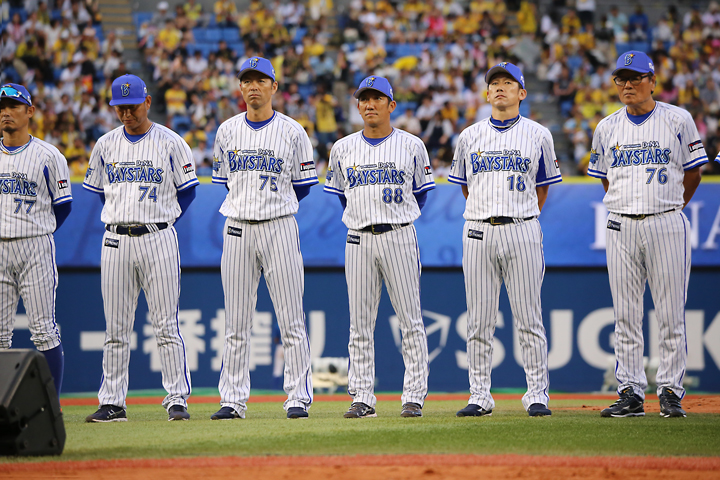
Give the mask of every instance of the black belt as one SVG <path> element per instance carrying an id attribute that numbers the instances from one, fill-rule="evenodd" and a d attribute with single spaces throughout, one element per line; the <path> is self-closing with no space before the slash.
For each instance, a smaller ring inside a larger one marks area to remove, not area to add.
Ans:
<path id="1" fill-rule="evenodd" d="M 662 212 L 646 214 L 620 214 L 620 216 L 628 218 L 635 220 L 641 220 L 647 217 L 671 212 L 675 211 L 675 209 L 672 209 Z"/>
<path id="2" fill-rule="evenodd" d="M 261 220 L 244 220 L 242 221 L 249 223 L 247 224 L 255 225 L 265 223 L 284 218 L 289 216 L 291 215 L 284 215 L 284 216 L 267 219 Z"/>
<path id="3" fill-rule="evenodd" d="M 486 223 L 493 225 L 503 225 L 508 224 L 515 223 L 516 218 L 503 216 L 496 217 L 492 217 L 485 219 L 481 220 L 481 222 Z M 528 217 L 524 218 L 520 218 L 519 220 L 526 221 L 533 219 L 535 217 Z"/>
<path id="4" fill-rule="evenodd" d="M 167 223 L 155 223 L 157 224 L 146 225 L 116 226 L 106 225 L 105 229 L 110 232 L 113 232 L 117 234 L 123 235 L 127 235 L 133 237 L 138 237 L 152 232 L 156 230 L 151 229 L 152 226 L 156 227 L 158 232 L 165 229 L 170 225 Z"/>
<path id="5" fill-rule="evenodd" d="M 370 232 L 376 235 L 379 234 L 385 233 L 394 229 L 397 227 L 404 227 L 410 225 L 410 223 L 404 223 L 399 225 L 387 224 L 381 224 L 369 225 L 359 230 L 359 231 L 364 232 Z"/>

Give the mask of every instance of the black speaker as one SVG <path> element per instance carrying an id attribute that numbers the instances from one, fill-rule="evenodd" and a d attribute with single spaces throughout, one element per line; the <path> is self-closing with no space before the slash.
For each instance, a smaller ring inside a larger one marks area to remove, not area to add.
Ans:
<path id="1" fill-rule="evenodd" d="M 61 410 L 53 379 L 44 355 L 36 350 L 25 349 L 0 350 L 0 455 L 60 455 L 64 447 L 66 436 Z"/>

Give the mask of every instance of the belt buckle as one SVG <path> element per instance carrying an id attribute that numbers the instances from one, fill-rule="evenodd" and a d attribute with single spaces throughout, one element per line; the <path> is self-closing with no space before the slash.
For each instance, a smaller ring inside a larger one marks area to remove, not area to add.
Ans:
<path id="1" fill-rule="evenodd" d="M 496 220 L 500 217 L 490 217 L 490 222 L 488 222 L 492 225 L 502 225 L 503 223 Z"/>
<path id="2" fill-rule="evenodd" d="M 375 229 L 375 225 L 371 225 L 370 228 L 371 226 L 371 233 L 374 235 L 378 235 L 384 232 L 376 232 Z"/>
<path id="3" fill-rule="evenodd" d="M 259 224 L 260 222 L 256 220 L 247 220 L 248 224 L 253 225 Z"/>
<path id="4" fill-rule="evenodd" d="M 637 220 L 642 220 L 649 216 L 648 214 L 638 214 L 640 215 L 636 215 L 635 218 Z"/>
<path id="5" fill-rule="evenodd" d="M 132 231 L 133 228 L 137 228 L 136 229 L 141 227 L 141 225 L 131 225 L 127 227 L 128 229 L 128 233 L 127 233 L 129 237 L 139 237 L 143 235 L 141 234 L 133 234 Z"/>

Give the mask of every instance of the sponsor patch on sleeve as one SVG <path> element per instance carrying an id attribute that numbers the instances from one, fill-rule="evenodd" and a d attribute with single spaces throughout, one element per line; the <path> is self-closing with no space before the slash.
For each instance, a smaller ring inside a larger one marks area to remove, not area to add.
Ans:
<path id="1" fill-rule="evenodd" d="M 615 221 L 611 220 L 608 220 L 607 228 L 611 230 L 620 231 L 621 231 L 621 226 L 620 222 Z"/>
<path id="2" fill-rule="evenodd" d="M 483 236 L 484 232 L 483 231 L 473 230 L 472 229 L 468 231 L 468 238 L 476 239 L 479 240 L 483 240 Z"/>
<path id="3" fill-rule="evenodd" d="M 301 163 L 300 168 L 301 171 L 306 171 L 311 170 L 315 168 L 314 163 L 313 161 L 311 161 L 307 162 Z"/>
<path id="4" fill-rule="evenodd" d="M 347 237 L 347 243 L 350 244 L 354 244 L 359 245 L 360 243 L 360 236 L 358 235 L 350 235 L 350 233 Z"/>
<path id="5" fill-rule="evenodd" d="M 93 168 L 87 168 L 85 178 L 89 178 L 93 171 Z"/>
<path id="6" fill-rule="evenodd" d="M 58 180 L 58 188 L 60 189 L 64 189 L 68 187 L 68 180 L 66 179 L 61 179 L 63 180 Z"/>
<path id="7" fill-rule="evenodd" d="M 691 153 L 700 149 L 704 148 L 704 147 L 701 140 L 698 140 L 688 145 L 689 150 Z"/>
<path id="8" fill-rule="evenodd" d="M 107 238 L 106 237 L 104 244 L 105 247 L 115 248 L 119 248 L 119 239 Z"/>
<path id="9" fill-rule="evenodd" d="M 193 164 L 189 163 L 187 164 L 182 166 L 182 167 L 184 174 L 188 174 L 194 171 L 194 167 Z"/>
<path id="10" fill-rule="evenodd" d="M 424 167 L 425 175 L 431 175 L 432 171 L 431 167 L 430 166 L 426 166 Z"/>
<path id="11" fill-rule="evenodd" d="M 215 157 L 213 162 L 213 166 L 212 168 L 214 172 L 219 172 L 221 165 L 221 160 L 220 160 L 216 157 Z"/>

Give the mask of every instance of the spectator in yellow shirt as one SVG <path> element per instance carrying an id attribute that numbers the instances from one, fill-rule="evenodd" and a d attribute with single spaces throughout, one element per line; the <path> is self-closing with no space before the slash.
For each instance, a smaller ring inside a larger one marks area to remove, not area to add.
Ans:
<path id="1" fill-rule="evenodd" d="M 216 21 L 219 26 L 234 26 L 237 21 L 237 9 L 235 3 L 231 0 L 217 0 L 214 5 L 214 12 L 216 16 Z"/>
<path id="2" fill-rule="evenodd" d="M 181 87 L 180 82 L 174 82 L 172 87 L 165 92 L 165 96 L 167 117 L 167 125 L 170 125 L 172 118 L 176 115 L 186 115 L 187 111 L 186 105 L 187 99 L 187 93 Z"/>
<path id="3" fill-rule="evenodd" d="M 183 34 L 176 27 L 174 21 L 168 21 L 158 34 L 156 40 L 159 46 L 164 50 L 171 53 L 175 51 L 179 45 Z"/>

